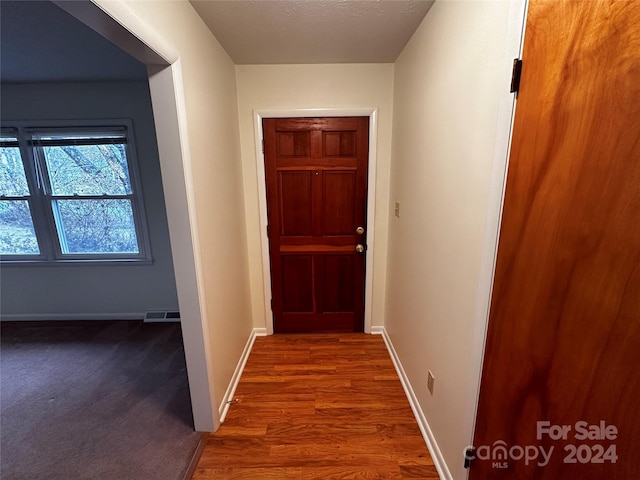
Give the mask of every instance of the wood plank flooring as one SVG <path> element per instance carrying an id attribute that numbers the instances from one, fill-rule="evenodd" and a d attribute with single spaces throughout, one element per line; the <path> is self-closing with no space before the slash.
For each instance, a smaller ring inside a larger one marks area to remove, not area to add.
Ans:
<path id="1" fill-rule="evenodd" d="M 194 480 L 227 479 L 341 479 L 435 479 L 439 478 L 381 336 L 360 334 L 276 335 L 257 338 L 235 394 L 239 401 L 231 406 L 224 422 L 216 433 L 210 435 L 193 477 Z"/>

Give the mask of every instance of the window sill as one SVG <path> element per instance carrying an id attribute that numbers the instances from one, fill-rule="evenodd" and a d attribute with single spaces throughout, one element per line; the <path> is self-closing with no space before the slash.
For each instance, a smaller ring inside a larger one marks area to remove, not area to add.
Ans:
<path id="1" fill-rule="evenodd" d="M 87 267 L 92 266 L 148 266 L 153 264 L 153 259 L 148 258 L 136 259 L 69 259 L 47 260 L 0 260 L 0 268 L 15 267 L 50 267 L 83 266 Z"/>

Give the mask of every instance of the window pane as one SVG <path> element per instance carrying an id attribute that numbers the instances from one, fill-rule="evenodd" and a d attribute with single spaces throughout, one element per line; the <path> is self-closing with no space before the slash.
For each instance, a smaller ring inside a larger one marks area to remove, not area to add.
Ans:
<path id="1" fill-rule="evenodd" d="M 0 253 L 9 255 L 40 254 L 36 237 L 28 203 L 26 200 L 0 200 Z"/>
<path id="2" fill-rule="evenodd" d="M 125 148 L 125 144 L 100 144 L 98 145 L 78 145 L 48 146 L 42 147 L 46 161 L 53 195 L 126 195 L 131 193 L 131 186 Z"/>
<path id="3" fill-rule="evenodd" d="M 106 199 L 86 200 L 57 200 L 52 202 L 56 215 L 57 225 L 63 253 L 70 254 L 130 253 L 139 253 L 131 201 L 126 199 Z"/>
<path id="4" fill-rule="evenodd" d="M 28 196 L 29 192 L 24 169 L 19 149 L 17 146 L 0 146 L 0 195 L 9 196 Z M 10 138 L 2 136 L 2 142 L 18 141 L 14 138 Z"/>

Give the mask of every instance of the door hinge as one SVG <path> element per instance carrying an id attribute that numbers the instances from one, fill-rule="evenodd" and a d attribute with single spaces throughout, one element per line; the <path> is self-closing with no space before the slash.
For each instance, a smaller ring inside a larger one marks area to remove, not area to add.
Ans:
<path id="1" fill-rule="evenodd" d="M 521 75 L 522 69 L 522 60 L 517 58 L 513 62 L 511 84 L 510 89 L 510 93 L 514 93 L 518 94 L 520 86 Z"/>
<path id="2" fill-rule="evenodd" d="M 272 312 L 273 312 L 273 297 L 270 301 L 270 304 Z"/>
<path id="3" fill-rule="evenodd" d="M 264 155 L 265 151 L 265 143 L 263 138 L 262 143 L 262 152 Z"/>
<path id="4" fill-rule="evenodd" d="M 475 455 L 475 448 L 473 447 L 467 447 L 465 451 L 464 464 L 464 468 L 467 469 L 471 468 L 472 464 L 472 461 L 476 458 Z"/>

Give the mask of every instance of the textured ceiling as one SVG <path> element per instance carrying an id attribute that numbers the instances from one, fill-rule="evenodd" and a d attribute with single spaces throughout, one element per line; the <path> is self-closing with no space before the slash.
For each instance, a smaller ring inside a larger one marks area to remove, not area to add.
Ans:
<path id="1" fill-rule="evenodd" d="M 236 64 L 359 63 L 393 63 L 432 5 L 434 0 L 189 0 L 196 10 Z"/>
<path id="2" fill-rule="evenodd" d="M 381 63 L 394 62 L 432 4 L 432 0 L 253 0 L 191 0 L 192 4 L 227 51 L 236 64 L 322 63 Z M 5 82 L 96 81 L 142 80 L 147 78 L 145 66 L 49 1 L 0 0 L 0 81 Z"/>

